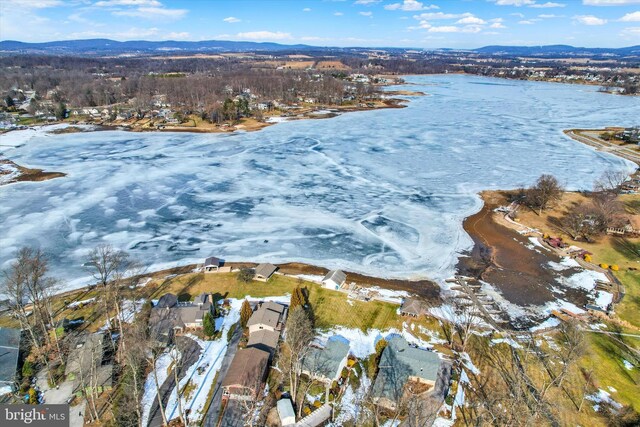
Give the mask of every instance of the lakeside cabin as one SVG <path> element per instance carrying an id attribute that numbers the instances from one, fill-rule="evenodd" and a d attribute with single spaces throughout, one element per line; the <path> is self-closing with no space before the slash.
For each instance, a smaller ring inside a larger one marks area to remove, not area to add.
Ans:
<path id="1" fill-rule="evenodd" d="M 272 264 L 268 263 L 263 263 L 256 266 L 255 271 L 254 280 L 265 282 L 267 282 L 272 275 L 277 271 L 278 267 Z"/>
<path id="2" fill-rule="evenodd" d="M 252 401 L 258 398 L 262 389 L 263 383 L 267 376 L 270 354 L 257 348 L 252 348 L 239 349 L 233 359 L 222 384 L 223 392 L 223 398 L 234 400 Z"/>
<path id="3" fill-rule="evenodd" d="M 219 258 L 215 257 L 209 257 L 205 259 L 204 266 L 204 272 L 207 273 L 214 273 L 219 272 L 221 264 L 221 260 Z"/>
<path id="4" fill-rule="evenodd" d="M 327 273 L 327 275 L 323 278 L 322 283 L 325 288 L 336 290 L 341 288 L 346 282 L 346 275 L 343 271 L 339 270 L 332 270 Z"/>

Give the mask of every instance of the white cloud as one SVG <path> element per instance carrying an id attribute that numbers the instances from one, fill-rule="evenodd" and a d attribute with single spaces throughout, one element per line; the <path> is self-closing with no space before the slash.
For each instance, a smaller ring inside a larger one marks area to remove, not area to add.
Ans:
<path id="1" fill-rule="evenodd" d="M 7 7 L 18 7 L 21 9 L 41 9 L 59 6 L 63 4 L 61 0 L 33 0 L 29 1 L 21 0 L 2 0 L 3 5 Z M 4 8 L 2 12 L 5 12 Z"/>
<path id="2" fill-rule="evenodd" d="M 366 12 L 359 12 L 360 15 L 367 17 L 372 17 L 373 13 L 368 11 Z"/>
<path id="3" fill-rule="evenodd" d="M 430 12 L 428 13 L 423 13 L 418 15 L 414 15 L 414 18 L 418 20 L 429 20 L 450 19 L 455 19 L 473 16 L 471 13 L 455 14 L 439 12 Z"/>
<path id="4" fill-rule="evenodd" d="M 525 25 L 531 25 L 535 23 L 531 20 L 522 20 L 518 22 L 518 24 Z"/>
<path id="5" fill-rule="evenodd" d="M 358 0 L 353 4 L 362 5 L 369 5 L 381 2 L 383 0 Z"/>
<path id="6" fill-rule="evenodd" d="M 529 7 L 536 8 L 561 8 L 566 6 L 565 4 L 561 3 L 550 2 L 546 2 L 546 3 L 535 4 L 529 5 Z"/>
<path id="7" fill-rule="evenodd" d="M 456 24 L 477 25 L 482 25 L 486 24 L 486 21 L 474 16 L 467 16 L 457 21 Z"/>
<path id="8" fill-rule="evenodd" d="M 514 16 L 521 18 L 524 18 L 525 16 L 524 14 L 520 13 L 512 13 L 509 15 Z"/>
<path id="9" fill-rule="evenodd" d="M 451 33 L 460 32 L 460 28 L 455 26 L 437 26 L 435 27 L 431 27 L 427 30 L 430 32 L 443 33 Z"/>
<path id="10" fill-rule="evenodd" d="M 640 0 L 583 0 L 583 5 L 594 6 L 621 6 L 635 4 L 640 4 Z"/>
<path id="11" fill-rule="evenodd" d="M 545 19 L 561 18 L 565 16 L 561 15 L 549 14 L 540 14 L 539 13 L 538 18 Z"/>
<path id="12" fill-rule="evenodd" d="M 126 6 L 141 6 L 160 7 L 163 5 L 159 1 L 155 0 L 103 0 L 95 3 L 94 6 L 103 7 Z"/>
<path id="13" fill-rule="evenodd" d="M 498 29 L 502 29 L 507 28 L 506 26 L 499 22 L 494 22 L 496 23 L 492 23 L 489 27 L 491 28 Z"/>
<path id="14" fill-rule="evenodd" d="M 304 13 L 305 12 L 309 12 L 313 9 L 307 7 L 307 8 L 302 9 Z"/>
<path id="15" fill-rule="evenodd" d="M 187 32 L 170 32 L 165 38 L 165 39 L 170 40 L 185 40 L 190 38 L 190 34 Z"/>
<path id="16" fill-rule="evenodd" d="M 620 35 L 626 37 L 633 36 L 631 37 L 636 37 L 640 36 L 640 27 L 628 27 L 621 31 Z"/>
<path id="17" fill-rule="evenodd" d="M 335 11 L 334 16 L 342 16 L 345 15 L 341 12 L 336 12 Z"/>
<path id="18" fill-rule="evenodd" d="M 111 33 L 107 32 L 100 32 L 92 30 L 68 34 L 66 38 L 71 39 L 96 38 L 106 38 L 124 41 L 125 40 L 143 39 L 154 38 L 159 34 L 159 28 L 138 28 L 134 27 L 124 31 Z"/>
<path id="19" fill-rule="evenodd" d="M 395 3 L 386 5 L 383 7 L 387 10 L 417 11 L 432 9 L 439 9 L 438 5 L 433 5 L 433 4 L 425 6 L 423 3 L 416 0 L 403 0 L 403 3 Z"/>
<path id="20" fill-rule="evenodd" d="M 535 1 L 533 0 L 495 0 L 495 4 L 501 6 L 512 6 L 519 7 L 525 5 L 531 5 L 535 3 Z"/>
<path id="21" fill-rule="evenodd" d="M 606 19 L 599 18 L 595 16 L 591 15 L 578 15 L 573 17 L 574 20 L 580 23 L 585 25 L 594 26 L 603 25 L 607 23 Z"/>
<path id="22" fill-rule="evenodd" d="M 129 10 L 119 10 L 112 12 L 113 15 L 120 16 L 138 17 L 146 19 L 180 19 L 189 12 L 185 9 L 168 9 L 161 7 L 138 7 L 140 8 Z"/>
<path id="23" fill-rule="evenodd" d="M 640 10 L 635 12 L 625 14 L 622 18 L 619 19 L 619 21 L 626 22 L 640 22 Z"/>
<path id="24" fill-rule="evenodd" d="M 237 33 L 234 37 L 238 39 L 255 40 L 288 40 L 293 38 L 290 33 L 281 32 L 261 31 L 254 31 L 252 32 L 247 32 Z"/>
<path id="25" fill-rule="evenodd" d="M 238 18 L 231 16 L 230 17 L 224 18 L 223 21 L 229 23 L 237 23 L 242 21 Z"/>

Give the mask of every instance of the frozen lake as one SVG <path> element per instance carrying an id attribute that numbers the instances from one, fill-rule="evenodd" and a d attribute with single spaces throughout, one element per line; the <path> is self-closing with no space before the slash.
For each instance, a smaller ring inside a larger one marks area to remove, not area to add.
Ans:
<path id="1" fill-rule="evenodd" d="M 330 119 L 297 121 L 277 124 L 259 132 L 228 135 L 209 134 L 101 132 L 56 135 L 30 130 L 0 136 L 2 154 L 22 165 L 67 173 L 66 177 L 38 183 L 18 183 L 0 187 L 0 267 L 5 267 L 21 245 L 40 245 L 52 255 L 53 274 L 77 286 L 88 276 L 82 265 L 87 251 L 105 241 L 128 251 L 152 268 L 199 261 L 212 254 L 230 260 L 299 261 L 382 276 L 443 278 L 452 274 L 459 253 L 470 248 L 472 241 L 462 228 L 462 220 L 482 206 L 477 192 L 484 189 L 506 189 L 530 184 L 542 173 L 554 173 L 569 189 L 587 188 L 607 168 L 630 169 L 635 165 L 607 154 L 599 153 L 562 135 L 563 128 L 636 125 L 640 114 L 640 98 L 601 94 L 593 87 L 441 75 L 407 77 L 412 84 L 401 89 L 424 91 L 431 96 L 413 97 L 407 108 L 351 113 Z"/>

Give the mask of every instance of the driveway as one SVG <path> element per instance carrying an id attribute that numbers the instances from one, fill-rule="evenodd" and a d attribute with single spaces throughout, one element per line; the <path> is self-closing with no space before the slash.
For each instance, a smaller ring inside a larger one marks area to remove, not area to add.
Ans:
<path id="1" fill-rule="evenodd" d="M 214 392 L 210 406 L 204 420 L 204 427 L 215 427 L 220 416 L 222 400 L 222 390 L 221 385 L 227 373 L 229 367 L 237 351 L 239 342 L 242 335 L 243 329 L 238 322 L 228 346 L 227 351 L 221 363 L 221 365 L 216 382 L 214 385 Z"/>
<path id="2" fill-rule="evenodd" d="M 200 352 L 200 346 L 192 339 L 185 337 L 176 337 L 176 344 L 182 353 L 182 363 L 178 373 L 178 380 L 182 379 L 189 368 L 192 365 L 198 360 Z M 175 386 L 173 370 L 172 371 L 160 388 L 161 399 L 165 408 L 171 393 Z M 163 426 L 163 422 L 162 417 L 157 400 L 157 396 L 154 396 L 153 406 L 151 408 L 148 427 L 159 427 Z"/>

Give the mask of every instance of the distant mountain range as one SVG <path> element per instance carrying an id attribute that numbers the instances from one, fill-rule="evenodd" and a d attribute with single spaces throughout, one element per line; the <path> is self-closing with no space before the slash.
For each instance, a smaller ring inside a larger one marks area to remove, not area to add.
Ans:
<path id="1" fill-rule="evenodd" d="M 289 45 L 268 42 L 263 43 L 244 41 L 227 41 L 219 40 L 197 41 L 127 41 L 123 42 L 106 39 L 89 39 L 85 40 L 76 40 L 56 41 L 40 43 L 30 43 L 8 40 L 0 41 L 0 53 L 9 54 L 19 53 L 65 55 L 92 55 L 97 56 L 119 54 L 165 54 L 173 52 L 190 53 L 281 51 L 357 51 L 370 50 L 374 48 L 352 48 L 320 47 L 301 44 Z M 476 49 L 466 50 L 488 55 L 517 56 L 541 56 L 545 57 L 562 56 L 640 56 L 640 46 L 634 46 L 622 48 L 586 48 L 563 45 L 550 45 L 548 46 L 488 46 Z M 402 51 L 411 49 L 389 48 L 378 48 L 385 50 Z M 448 51 L 455 51 L 451 49 L 440 49 Z"/>

